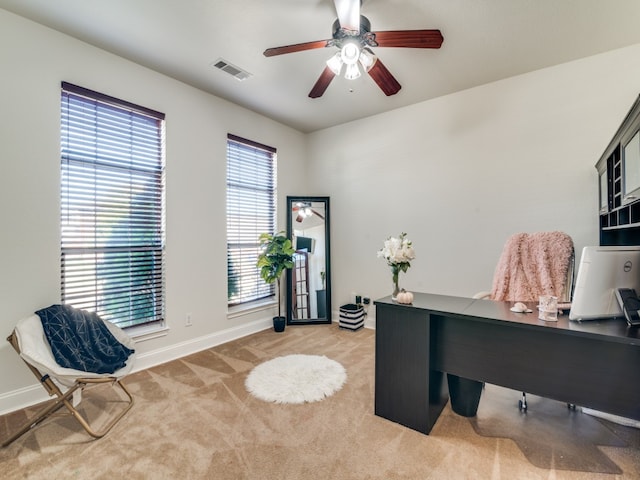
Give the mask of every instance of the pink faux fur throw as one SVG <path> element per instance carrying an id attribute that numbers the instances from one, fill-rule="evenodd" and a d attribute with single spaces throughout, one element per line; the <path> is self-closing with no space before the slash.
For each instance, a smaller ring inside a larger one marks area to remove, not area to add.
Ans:
<path id="1" fill-rule="evenodd" d="M 571 237 L 565 233 L 557 232 L 520 233 L 513 235 L 507 240 L 495 272 L 490 298 L 494 300 L 521 302 L 538 301 L 540 295 L 552 295 L 557 296 L 561 302 L 566 288 L 568 271 L 574 254 L 574 247 Z"/>

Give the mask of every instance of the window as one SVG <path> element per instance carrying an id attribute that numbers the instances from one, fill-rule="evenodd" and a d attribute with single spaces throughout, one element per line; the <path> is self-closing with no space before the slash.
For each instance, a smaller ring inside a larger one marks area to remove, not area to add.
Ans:
<path id="1" fill-rule="evenodd" d="M 126 327 L 163 321 L 164 314 L 164 115 L 111 97 L 63 82 L 61 101 L 61 282 L 63 303 L 91 311 L 121 327 Z"/>
<path id="2" fill-rule="evenodd" d="M 275 192 L 276 149 L 232 135 L 228 135 L 227 144 L 227 243 L 228 281 L 228 302 L 230 306 L 275 296 L 274 284 L 265 284 L 256 265 L 259 249 L 258 239 L 261 233 L 273 233 L 275 228 Z"/>

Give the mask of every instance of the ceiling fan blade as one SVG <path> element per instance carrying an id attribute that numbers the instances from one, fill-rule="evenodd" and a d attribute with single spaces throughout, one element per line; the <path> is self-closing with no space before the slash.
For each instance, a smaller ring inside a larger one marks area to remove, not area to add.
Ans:
<path id="1" fill-rule="evenodd" d="M 269 48 L 263 52 L 264 56 L 268 57 L 285 54 L 292 53 L 314 49 L 325 48 L 328 44 L 329 40 L 320 40 L 318 41 L 314 41 L 284 46 Z"/>
<path id="2" fill-rule="evenodd" d="M 334 0 L 334 4 L 336 9 L 338 20 L 342 28 L 350 31 L 359 32 L 360 28 L 360 6 L 361 0 Z"/>
<path id="3" fill-rule="evenodd" d="M 389 96 L 396 94 L 401 89 L 401 85 L 378 58 L 368 72 L 371 77 L 386 95 Z"/>
<path id="4" fill-rule="evenodd" d="M 440 30 L 410 30 L 388 31 L 375 32 L 375 39 L 379 47 L 393 47 L 416 48 L 440 48 L 443 41 L 443 37 Z"/>
<path id="5" fill-rule="evenodd" d="M 323 71 L 315 84 L 311 90 L 308 96 L 311 98 L 318 98 L 322 96 L 335 76 L 335 74 L 329 67 L 325 67 L 324 71 Z"/>

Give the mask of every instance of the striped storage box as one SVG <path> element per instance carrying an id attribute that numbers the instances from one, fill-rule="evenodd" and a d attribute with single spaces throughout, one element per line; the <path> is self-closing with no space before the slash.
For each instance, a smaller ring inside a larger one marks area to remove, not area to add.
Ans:
<path id="1" fill-rule="evenodd" d="M 347 304 L 340 307 L 339 322 L 339 327 L 355 331 L 363 327 L 365 315 L 363 307 L 355 304 Z"/>

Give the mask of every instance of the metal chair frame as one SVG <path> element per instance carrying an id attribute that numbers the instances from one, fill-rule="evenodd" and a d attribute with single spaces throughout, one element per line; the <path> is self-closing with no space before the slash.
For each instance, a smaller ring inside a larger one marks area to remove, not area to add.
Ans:
<path id="1" fill-rule="evenodd" d="M 134 400 L 131 394 L 118 378 L 110 376 L 95 378 L 86 378 L 78 377 L 70 388 L 63 393 L 48 374 L 43 374 L 23 358 L 24 362 L 41 383 L 49 395 L 57 398 L 40 410 L 15 433 L 2 443 L 3 448 L 7 446 L 32 429 L 61 408 L 65 407 L 69 412 L 80 424 L 89 435 L 97 439 L 107 434 L 115 425 L 133 406 Z M 122 401 L 125 405 L 102 429 L 96 430 L 91 426 L 89 421 L 79 410 L 74 407 L 72 397 L 77 390 L 83 391 L 86 387 L 111 383 L 114 388 L 118 387 L 128 399 Z M 6 339 L 20 356 L 20 346 L 15 331 Z"/>

